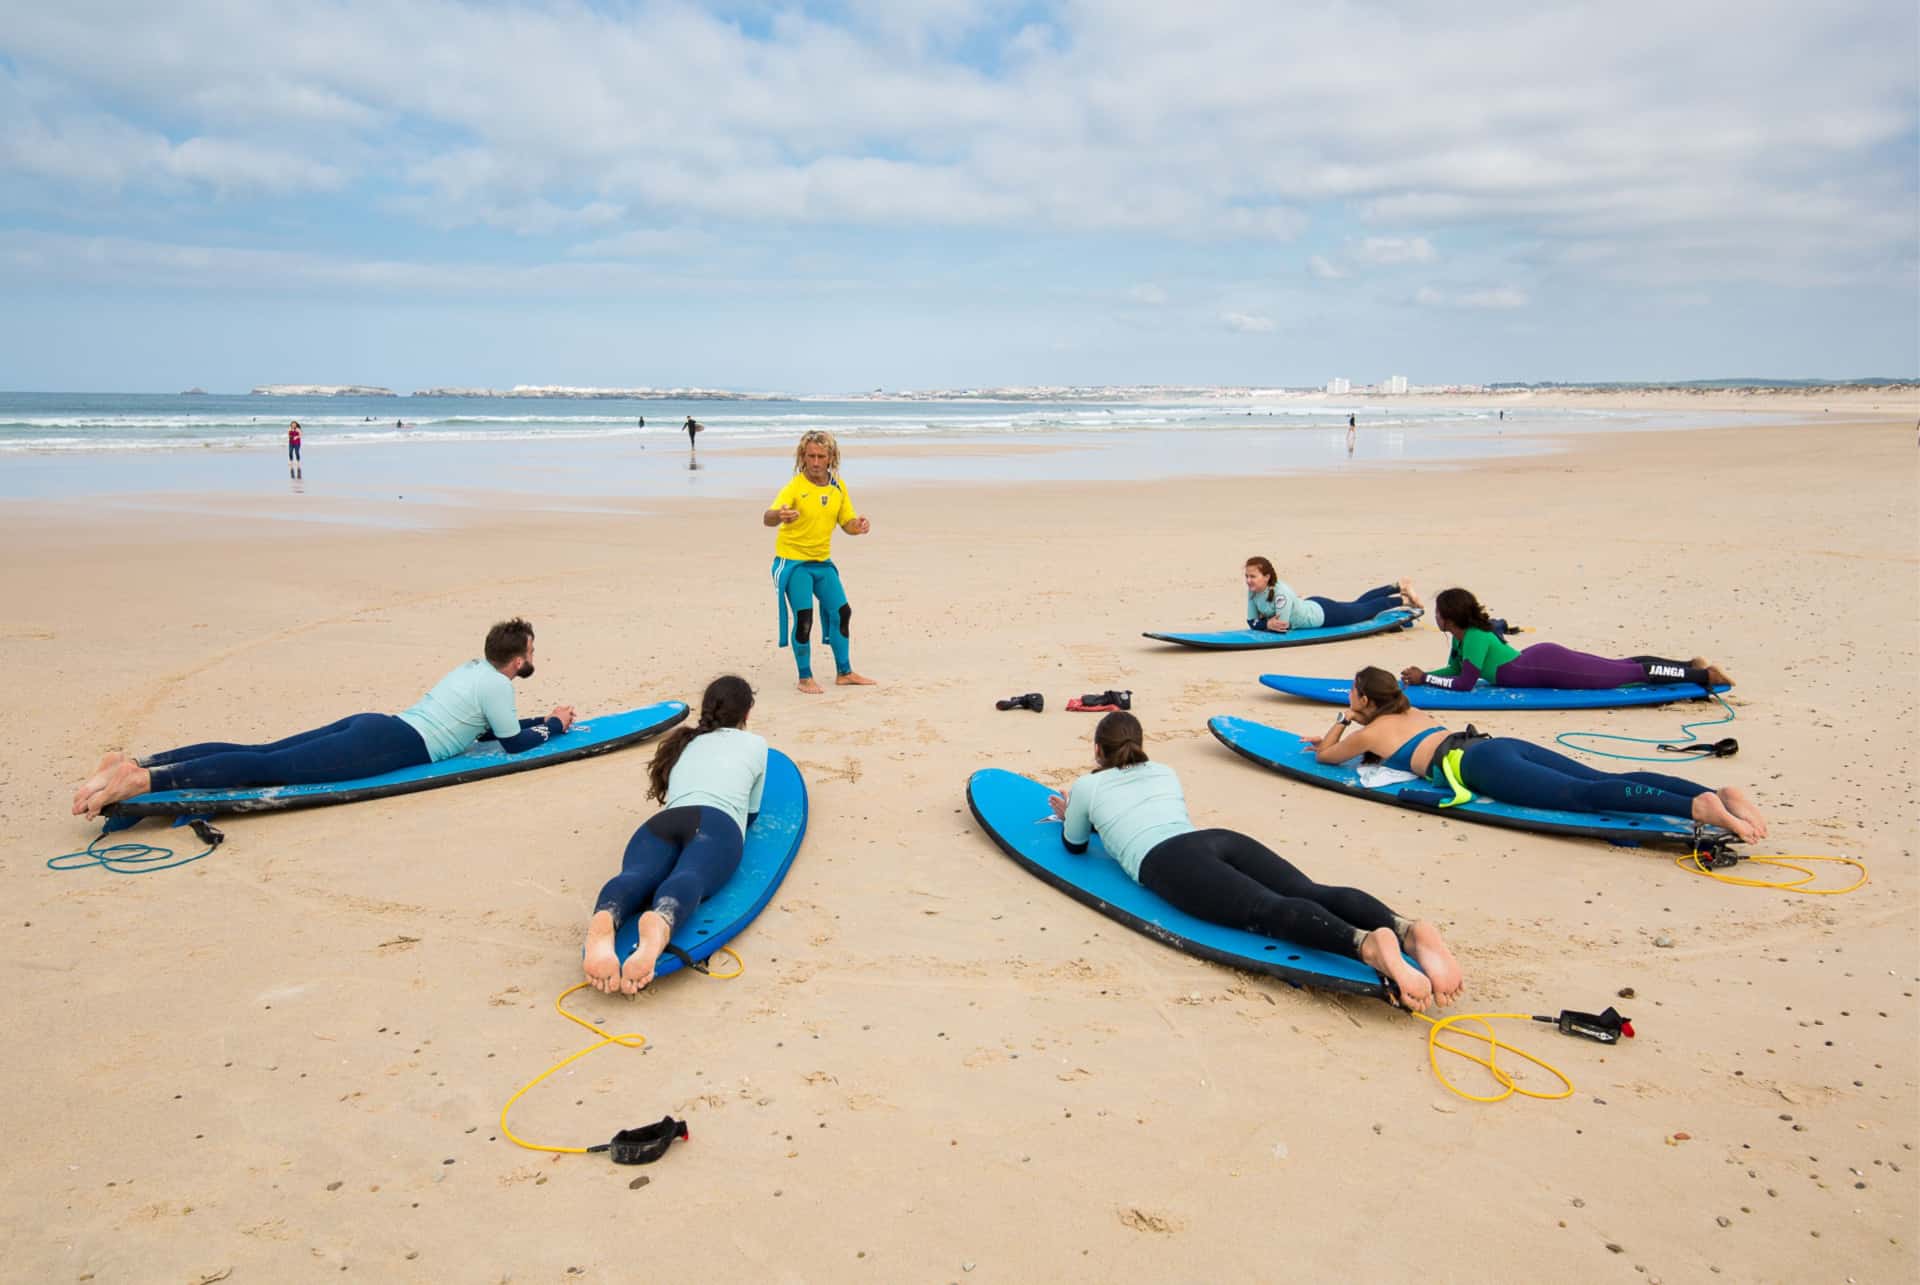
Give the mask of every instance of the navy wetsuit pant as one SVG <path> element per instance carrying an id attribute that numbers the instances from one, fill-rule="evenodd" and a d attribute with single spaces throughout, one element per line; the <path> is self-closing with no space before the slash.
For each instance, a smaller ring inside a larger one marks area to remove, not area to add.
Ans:
<path id="1" fill-rule="evenodd" d="M 1591 813 L 1609 811 L 1691 818 L 1693 798 L 1712 789 L 1681 778 L 1645 770 L 1611 774 L 1524 740 L 1502 737 L 1472 742 L 1465 750 L 1459 764 L 1460 781 L 1474 792 L 1517 806 Z"/>
<path id="2" fill-rule="evenodd" d="M 142 758 L 139 763 L 150 771 L 153 790 L 190 789 L 211 790 L 261 786 L 311 784 L 350 780 L 429 763 L 432 757 L 419 733 L 400 718 L 391 714 L 363 713 L 271 743 L 252 745 L 213 742 L 187 746 Z"/>
<path id="3" fill-rule="evenodd" d="M 625 850 L 621 872 L 603 886 L 594 909 L 609 911 L 617 926 L 642 909 L 653 908 L 677 924 L 684 922 L 732 876 L 743 855 L 744 837 L 740 827 L 727 812 L 705 805 L 672 807 L 655 814 L 634 833 Z"/>
<path id="4" fill-rule="evenodd" d="M 1258 841 L 1228 829 L 1205 829 L 1174 836 L 1154 846 L 1140 864 L 1139 883 L 1177 908 L 1205 920 L 1350 958 L 1358 958 L 1356 930 L 1395 929 L 1395 914 L 1377 899 L 1359 889 L 1319 885 Z"/>
<path id="5" fill-rule="evenodd" d="M 1306 600 L 1320 604 L 1325 614 L 1322 627 L 1344 626 L 1369 621 L 1382 612 L 1401 605 L 1403 601 L 1397 585 L 1384 585 L 1367 591 L 1353 602 L 1342 602 L 1319 596 L 1311 596 Z"/>

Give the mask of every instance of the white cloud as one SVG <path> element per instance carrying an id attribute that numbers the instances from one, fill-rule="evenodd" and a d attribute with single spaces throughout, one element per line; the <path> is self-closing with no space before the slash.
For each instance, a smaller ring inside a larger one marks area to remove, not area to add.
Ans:
<path id="1" fill-rule="evenodd" d="M 1254 334 L 1272 333 L 1275 328 L 1274 320 L 1266 316 L 1236 312 L 1229 312 L 1221 315 L 1221 321 L 1230 329 L 1239 333 Z"/>
<path id="2" fill-rule="evenodd" d="M 176 142 L 157 130 L 143 128 L 98 111 L 66 103 L 46 85 L 30 83 L 0 68 L 0 172 L 94 188 L 116 189 L 145 184 L 168 190 L 192 185 L 224 194 L 268 193 L 277 195 L 340 189 L 348 179 L 341 167 L 315 159 L 290 146 L 219 135 L 195 135 Z"/>
<path id="3" fill-rule="evenodd" d="M 1139 233 L 1202 240 L 1290 240 L 1312 219 L 1358 215 L 1373 228 L 1349 257 L 1376 266 L 1434 263 L 1434 242 L 1402 229 L 1460 224 L 1555 249 L 1601 238 L 1618 248 L 1587 271 L 1624 280 L 1881 280 L 1913 261 L 1914 14 L 1909 6 L 1851 0 L 1821 6 L 1622 0 L 1611 6 L 1556 8 L 1499 0 L 1461 12 L 1390 6 L 1280 7 L 1244 0 L 1175 7 L 1144 0 L 1074 0 L 1035 23 L 1013 0 L 855 0 L 832 22 L 771 1 L 714 14 L 678 0 L 492 6 L 445 0 L 338 0 L 322 7 L 70 0 L 13 7 L 0 79 L 0 184 L 16 175 L 79 186 L 201 185 L 225 192 L 329 191 L 372 177 L 405 176 L 422 218 L 538 232 L 583 225 L 597 208 L 664 224 L 712 214 L 759 222 Z M 24 112 L 4 92 L 7 81 L 35 84 Z M 1365 48 L 1366 58 L 1326 59 L 1327 48 Z"/>
<path id="4" fill-rule="evenodd" d="M 1433 247 L 1425 237 L 1400 238 L 1396 237 L 1367 237 L 1359 243 L 1356 252 L 1361 261 L 1381 266 L 1432 262 L 1436 256 Z"/>
<path id="5" fill-rule="evenodd" d="M 1496 287 L 1465 292 L 1458 297 L 1458 305 L 1465 308 L 1499 310 L 1517 309 L 1526 307 L 1529 301 L 1528 296 L 1524 291 L 1510 287 Z"/>
<path id="6" fill-rule="evenodd" d="M 1413 298 L 1416 304 L 1426 307 L 1446 307 L 1475 310 L 1511 310 L 1528 307 L 1529 297 L 1525 291 L 1510 286 L 1500 286 L 1447 293 L 1431 287 L 1422 287 L 1415 291 Z"/>
<path id="7" fill-rule="evenodd" d="M 670 228 L 636 228 L 572 246 L 567 251 L 568 257 L 617 259 L 644 258 L 662 255 L 677 255 L 711 246 L 715 240 L 713 235 L 695 228 L 674 227 Z"/>
<path id="8" fill-rule="evenodd" d="M 0 229 L 0 280 L 60 280 L 139 288 L 285 291 L 299 289 L 453 295 L 606 295 L 653 287 L 767 291 L 764 281 L 728 281 L 594 258 L 575 261 L 521 264 L 383 259 L 214 244 L 191 244 L 122 237 L 23 232 Z"/>
<path id="9" fill-rule="evenodd" d="M 1315 276 L 1324 280 L 1335 280 L 1347 277 L 1349 273 L 1343 268 L 1320 255 L 1309 256 L 1307 263 L 1309 271 Z"/>

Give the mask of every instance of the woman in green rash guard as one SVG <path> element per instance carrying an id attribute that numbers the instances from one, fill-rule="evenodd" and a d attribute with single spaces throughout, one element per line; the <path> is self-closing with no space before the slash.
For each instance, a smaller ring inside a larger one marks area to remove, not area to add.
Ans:
<path id="1" fill-rule="evenodd" d="M 1646 655 L 1613 659 L 1587 654 L 1553 643 L 1537 643 L 1519 651 L 1505 642 L 1474 595 L 1463 588 L 1450 588 L 1437 595 L 1433 604 L 1437 626 L 1453 638 L 1447 666 L 1433 672 L 1410 666 L 1401 673 L 1407 685 L 1423 684 L 1458 691 L 1469 691 L 1481 680 L 1502 687 L 1595 690 L 1642 683 L 1695 683 L 1710 689 L 1733 684 L 1725 673 L 1699 656 L 1684 662 Z"/>

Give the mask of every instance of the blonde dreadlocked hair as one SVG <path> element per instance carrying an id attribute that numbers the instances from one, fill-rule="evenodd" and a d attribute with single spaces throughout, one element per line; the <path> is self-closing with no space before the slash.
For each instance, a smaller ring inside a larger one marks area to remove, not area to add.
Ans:
<path id="1" fill-rule="evenodd" d="M 794 470 L 798 474 L 804 471 L 804 454 L 810 446 L 825 446 L 829 455 L 828 471 L 830 480 L 837 480 L 840 467 L 840 451 L 836 440 L 831 433 L 823 430 L 810 430 L 803 434 L 796 448 Z"/>

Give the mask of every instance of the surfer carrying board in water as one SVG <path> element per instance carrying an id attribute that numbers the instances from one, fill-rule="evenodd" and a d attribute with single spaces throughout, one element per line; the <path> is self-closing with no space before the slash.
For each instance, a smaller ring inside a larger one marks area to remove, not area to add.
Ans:
<path id="1" fill-rule="evenodd" d="M 518 618 L 493 625 L 485 638 L 484 659 L 472 659 L 447 674 L 416 704 L 400 714 L 359 713 L 320 728 L 267 744 L 202 743 L 137 758 L 115 750 L 103 757 L 90 778 L 75 789 L 72 813 L 96 818 L 105 807 L 143 793 L 176 789 L 215 790 L 262 786 L 314 784 L 357 779 L 436 762 L 461 754 L 482 736 L 492 736 L 509 755 L 531 750 L 568 731 L 576 717 L 572 706 L 557 706 L 547 718 L 517 720 L 512 680 L 529 678 L 534 672 L 534 631 L 527 621 Z"/>
<path id="2" fill-rule="evenodd" d="M 1369 753 L 1384 761 L 1384 766 L 1424 778 L 1463 803 L 1476 794 L 1515 806 L 1586 813 L 1615 812 L 1676 817 L 1721 827 L 1748 843 L 1768 836 L 1767 823 L 1750 796 L 1738 787 L 1712 788 L 1670 775 L 1644 771 L 1609 773 L 1518 738 L 1486 736 L 1472 728 L 1453 734 L 1412 708 L 1399 682 L 1387 670 L 1370 666 L 1358 672 L 1349 693 L 1349 706 L 1320 737 L 1306 740 L 1321 764 L 1340 764 Z"/>
<path id="3" fill-rule="evenodd" d="M 689 438 L 690 451 L 697 450 L 696 434 L 703 431 L 705 426 L 689 415 L 683 427 Z"/>
<path id="4" fill-rule="evenodd" d="M 778 647 L 789 645 L 789 612 L 792 616 L 791 641 L 802 693 L 820 694 L 822 689 L 811 673 L 811 639 L 816 597 L 819 603 L 822 631 L 835 657 L 836 685 L 874 685 L 874 681 L 852 670 L 848 632 L 851 610 L 835 564 L 831 560 L 831 538 L 836 527 L 854 537 L 870 531 L 870 521 L 857 513 L 839 474 L 840 452 L 832 434 L 817 430 L 804 433 L 796 449 L 794 475 L 763 514 L 763 525 L 778 528 L 772 571 L 779 611 Z"/>
<path id="5" fill-rule="evenodd" d="M 1454 1000 L 1464 985 L 1460 968 L 1433 923 L 1401 917 L 1370 894 L 1354 888 L 1319 885 L 1256 839 L 1226 829 L 1197 829 L 1190 820 L 1179 779 L 1171 767 L 1148 761 L 1140 720 L 1126 711 L 1105 715 L 1094 731 L 1094 771 L 1079 778 L 1065 795 L 1051 795 L 1052 810 L 1063 822 L 1061 837 L 1069 852 L 1085 853 L 1091 834 L 1098 832 L 1107 852 L 1129 877 L 1176 908 L 1201 919 L 1364 962 L 1388 979 L 1403 1006 L 1417 1011 Z"/>

